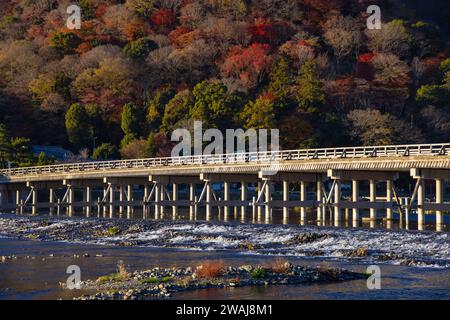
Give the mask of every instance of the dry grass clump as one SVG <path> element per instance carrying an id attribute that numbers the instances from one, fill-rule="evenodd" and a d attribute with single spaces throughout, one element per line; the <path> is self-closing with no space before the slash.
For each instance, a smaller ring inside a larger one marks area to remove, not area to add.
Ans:
<path id="1" fill-rule="evenodd" d="M 108 275 L 99 277 L 96 281 L 100 284 L 104 284 L 108 282 L 114 282 L 123 281 L 129 279 L 130 275 L 126 269 L 126 267 L 123 261 L 119 260 L 116 269 L 117 267 L 117 272 L 113 274 Z"/>
<path id="2" fill-rule="evenodd" d="M 123 260 L 119 260 L 117 266 L 117 273 L 120 277 L 127 278 L 129 277 L 129 274 L 126 268 L 125 264 Z"/>
<path id="3" fill-rule="evenodd" d="M 202 264 L 196 267 L 196 269 L 195 274 L 200 278 L 213 278 L 217 277 L 221 275 L 224 269 L 225 263 L 221 260 L 212 260 L 214 261 L 210 261 L 202 262 Z"/>
<path id="4" fill-rule="evenodd" d="M 277 273 L 284 274 L 289 272 L 290 270 L 290 264 L 286 259 L 282 258 L 278 258 L 270 265 L 270 270 L 271 268 L 272 272 Z"/>

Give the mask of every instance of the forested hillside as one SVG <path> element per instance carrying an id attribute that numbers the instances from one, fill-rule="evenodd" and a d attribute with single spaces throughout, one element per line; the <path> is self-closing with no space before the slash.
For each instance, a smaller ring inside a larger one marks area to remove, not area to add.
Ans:
<path id="1" fill-rule="evenodd" d="M 29 154 L 30 145 L 60 145 L 85 158 L 128 158 L 167 155 L 170 151 L 170 133 L 175 128 L 192 128 L 193 120 L 203 120 L 203 128 L 279 128 L 282 148 L 316 147 L 450 141 L 450 61 L 448 53 L 448 33 L 449 9 L 447 1 L 426 1 L 433 7 L 423 11 L 415 2 L 394 0 L 92 0 L 66 1 L 43 0 L 17 0 L 0 2 L 0 167 L 10 161 L 15 165 L 47 162 L 42 156 L 38 159 Z M 67 7 L 75 3 L 82 8 L 82 24 L 79 30 L 66 29 Z M 367 7 L 372 4 L 381 6 L 382 30 L 367 30 Z"/>

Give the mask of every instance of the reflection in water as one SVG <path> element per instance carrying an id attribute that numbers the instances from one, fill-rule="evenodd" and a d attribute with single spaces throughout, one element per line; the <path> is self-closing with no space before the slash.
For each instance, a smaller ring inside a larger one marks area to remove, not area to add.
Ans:
<path id="1" fill-rule="evenodd" d="M 116 272 L 117 260 L 123 260 L 130 271 L 143 270 L 157 266 L 164 267 L 196 266 L 204 260 L 212 260 L 221 259 L 228 265 L 257 264 L 264 266 L 273 263 L 274 257 L 259 255 L 240 255 L 230 251 L 181 251 L 176 249 L 162 248 L 116 247 L 92 245 L 71 244 L 60 242 L 46 242 L 0 239 L 0 255 L 17 255 L 19 259 L 0 264 L 0 299 L 71 299 L 84 293 L 77 290 L 65 290 L 60 287 L 59 282 L 65 282 L 67 278 L 66 270 L 69 265 L 75 264 L 80 266 L 82 280 L 99 278 L 99 276 Z M 381 290 L 367 290 L 366 280 L 360 280 L 322 284 L 211 289 L 181 292 L 173 296 L 174 299 L 340 299 L 450 299 L 450 274 L 448 269 L 420 268 L 392 265 L 381 265 L 382 279 Z M 341 267 L 362 272 L 366 271 L 367 265 L 362 263 L 297 257 L 288 257 L 289 261 L 296 264 L 315 266 L 324 265 L 331 267 Z"/>
<path id="2" fill-rule="evenodd" d="M 208 214 L 203 206 L 195 206 L 195 208 L 181 207 L 161 207 L 159 213 L 155 210 L 154 206 L 150 206 L 129 208 L 126 215 L 119 210 L 117 214 L 111 217 L 141 219 L 170 220 L 205 221 L 217 221 L 262 224 L 289 224 L 327 226 L 351 228 L 367 227 L 372 228 L 385 228 L 391 230 L 432 230 L 450 232 L 450 224 L 436 224 L 434 215 L 425 215 L 426 223 L 421 224 L 417 222 L 417 215 L 410 212 L 403 213 L 403 217 L 398 213 L 393 214 L 393 220 L 388 220 L 382 217 L 386 217 L 386 210 L 377 210 L 377 220 L 370 219 L 370 214 L 369 210 L 360 209 L 360 218 L 355 221 L 347 208 L 345 210 L 341 220 L 335 220 L 332 210 L 329 207 L 322 211 L 322 219 L 317 221 L 317 209 L 313 208 L 307 208 L 304 213 L 304 219 L 302 220 L 302 214 L 300 208 L 291 208 L 287 214 L 283 214 L 283 208 L 269 208 L 262 205 L 260 206 L 249 206 L 245 207 L 237 206 L 229 206 L 227 211 L 223 207 L 213 206 Z M 106 206 L 99 209 L 90 216 L 107 217 L 111 216 L 108 211 L 109 207 Z M 79 210 L 75 212 L 75 216 L 81 216 L 85 215 L 85 210 Z M 450 217 L 448 215 L 444 215 L 444 221 Z"/>

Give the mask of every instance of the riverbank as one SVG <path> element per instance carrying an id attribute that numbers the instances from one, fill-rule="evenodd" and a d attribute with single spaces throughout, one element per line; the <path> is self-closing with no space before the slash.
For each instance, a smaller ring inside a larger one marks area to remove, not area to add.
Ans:
<path id="1" fill-rule="evenodd" d="M 221 288 L 251 287 L 285 285 L 307 285 L 315 283 L 328 283 L 361 279 L 366 279 L 368 274 L 349 271 L 344 269 L 323 267 L 309 267 L 294 265 L 283 259 L 277 259 L 268 267 L 257 265 L 226 266 L 222 260 L 205 261 L 194 268 L 190 267 L 175 267 L 169 268 L 155 267 L 149 270 L 128 272 L 122 260 L 118 263 L 117 272 L 99 277 L 95 280 L 88 280 L 79 283 L 80 289 L 90 291 L 96 291 L 95 294 L 80 296 L 77 300 L 138 300 L 170 297 L 175 293 L 181 293 L 187 291 Z M 61 286 L 67 287 L 66 283 Z"/>

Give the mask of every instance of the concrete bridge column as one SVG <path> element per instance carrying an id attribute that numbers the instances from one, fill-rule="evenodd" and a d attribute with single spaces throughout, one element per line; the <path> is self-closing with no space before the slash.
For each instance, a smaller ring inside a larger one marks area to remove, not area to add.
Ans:
<path id="1" fill-rule="evenodd" d="M 115 209 L 115 185 L 113 184 L 110 185 L 109 196 L 109 214 L 110 218 L 112 218 L 114 217 Z"/>
<path id="2" fill-rule="evenodd" d="M 369 196 L 371 204 L 376 201 L 376 182 L 374 179 L 370 179 L 372 180 L 369 180 Z M 369 209 L 370 213 L 370 220 L 376 220 L 377 218 L 377 212 L 376 208 L 371 208 Z"/>
<path id="3" fill-rule="evenodd" d="M 391 221 L 393 217 L 392 200 L 393 202 L 392 189 L 392 180 L 388 179 L 387 181 L 386 179 L 386 202 L 390 203 L 389 204 L 389 206 L 386 210 L 386 218 L 388 221 L 388 223 L 390 219 Z"/>
<path id="4" fill-rule="evenodd" d="M 160 217 L 160 197 L 161 193 L 160 190 L 161 186 L 159 182 L 155 182 L 155 200 L 154 204 L 155 214 L 155 218 L 157 221 Z"/>
<path id="5" fill-rule="evenodd" d="M 420 178 L 418 187 L 417 192 L 417 203 L 418 209 L 417 207 L 418 221 L 418 228 L 419 230 L 423 230 L 424 218 L 424 207 L 423 209 L 425 197 L 425 192 L 424 179 Z"/>
<path id="6" fill-rule="evenodd" d="M 283 223 L 286 223 L 289 219 L 289 206 L 288 208 L 287 203 L 289 200 L 289 181 L 285 180 L 282 181 L 283 194 L 283 201 L 285 205 L 283 207 Z"/>
<path id="7" fill-rule="evenodd" d="M 306 201 L 306 183 L 305 181 L 301 181 L 300 184 L 300 201 Z M 306 218 L 306 208 L 305 206 L 301 206 L 300 211 L 300 220 L 301 222 L 305 222 Z"/>
<path id="8" fill-rule="evenodd" d="M 247 200 L 247 186 L 246 182 L 241 182 L 241 200 L 242 202 L 246 202 Z M 243 203 L 241 207 L 241 217 L 244 221 L 245 219 L 246 209 L 246 205 Z"/>
<path id="9" fill-rule="evenodd" d="M 16 213 L 21 213 L 22 209 L 21 211 L 21 190 L 19 189 L 16 190 L 15 199 Z"/>
<path id="10" fill-rule="evenodd" d="M 103 206 L 103 217 L 106 218 L 107 209 L 106 206 L 106 202 L 108 201 L 107 192 L 107 187 L 104 186 L 103 189 L 103 197 L 104 201 Z"/>
<path id="11" fill-rule="evenodd" d="M 178 185 L 175 183 L 173 183 L 172 196 L 173 205 L 172 208 L 172 215 L 174 221 L 176 219 L 177 209 L 176 201 L 178 201 Z"/>
<path id="12" fill-rule="evenodd" d="M 355 205 L 358 201 L 359 203 L 359 181 L 357 180 L 352 180 L 352 201 Z M 356 221 L 356 227 L 359 221 L 359 208 L 353 208 L 352 211 L 352 218 L 353 224 L 354 226 Z"/>
<path id="13" fill-rule="evenodd" d="M 86 207 L 86 217 L 90 217 L 91 213 L 92 191 L 92 187 L 90 186 L 86 186 L 85 191 L 85 200 L 87 204 Z"/>
<path id="14" fill-rule="evenodd" d="M 130 219 L 132 215 L 132 209 L 133 209 L 131 205 L 132 197 L 132 185 L 130 184 L 127 185 L 126 195 L 126 199 L 128 203 L 127 204 L 127 219 Z"/>
<path id="15" fill-rule="evenodd" d="M 68 185 L 67 201 L 68 203 L 68 216 L 71 217 L 73 216 L 74 210 L 74 189 L 72 185 Z"/>
<path id="16" fill-rule="evenodd" d="M 262 206 L 258 204 L 257 207 L 257 220 L 260 221 L 261 221 L 262 213 Z M 257 190 L 258 190 L 257 194 L 259 194 L 261 192 L 262 188 L 262 183 L 260 180 L 257 185 Z"/>
<path id="17" fill-rule="evenodd" d="M 212 196 L 211 183 L 212 182 L 208 181 L 206 183 L 206 219 L 208 222 L 211 218 L 212 204 L 211 206 Z"/>
<path id="18" fill-rule="evenodd" d="M 340 221 L 342 220 L 341 213 L 340 203 L 341 193 L 341 181 L 338 179 L 335 180 L 334 197 L 334 219 L 335 225 L 339 225 Z"/>
<path id="19" fill-rule="evenodd" d="M 54 190 L 53 188 L 49 188 L 49 214 L 52 215 L 53 215 L 54 211 Z"/>
<path id="20" fill-rule="evenodd" d="M 124 187 L 121 183 L 119 186 L 119 203 L 120 201 L 119 210 L 119 215 L 121 216 L 123 213 L 124 206 L 123 205 L 124 195 L 123 197 L 124 193 Z"/>
<path id="21" fill-rule="evenodd" d="M 165 193 L 166 191 L 166 187 L 164 183 L 160 183 L 160 202 L 161 200 L 160 207 L 160 213 L 162 218 L 164 216 L 165 206 L 163 203 L 165 201 L 166 197 Z"/>
<path id="22" fill-rule="evenodd" d="M 149 189 L 148 185 L 145 184 L 144 186 L 143 203 L 143 219 L 146 219 L 148 215 L 148 211 L 149 207 L 147 202 L 148 200 L 149 193 Z"/>
<path id="23" fill-rule="evenodd" d="M 226 181 L 224 183 L 224 199 L 225 203 L 224 208 L 224 220 L 227 221 L 229 220 L 230 208 L 230 207 L 226 202 L 230 200 L 230 183 Z"/>
<path id="24" fill-rule="evenodd" d="M 408 197 L 404 198 L 405 202 L 405 227 L 408 231 L 409 229 L 409 220 L 410 208 L 409 210 L 410 203 L 410 199 L 411 198 Z"/>
<path id="25" fill-rule="evenodd" d="M 444 183 L 444 179 L 435 179 L 436 185 L 436 203 L 438 204 L 442 204 L 443 202 L 444 191 L 443 187 Z M 442 231 L 443 221 L 443 211 L 441 210 L 437 210 L 436 213 L 436 230 L 438 231 Z"/>
<path id="26" fill-rule="evenodd" d="M 195 204 L 192 202 L 195 202 L 195 185 L 194 183 L 190 183 L 189 186 L 189 197 L 190 203 L 189 212 L 189 216 L 190 220 L 193 220 L 194 216 Z"/>
<path id="27" fill-rule="evenodd" d="M 322 220 L 322 210 L 324 211 L 325 209 L 321 206 L 322 202 L 322 180 L 321 182 L 320 180 L 316 182 L 316 193 L 317 199 L 316 197 L 317 203 L 317 220 L 319 224 Z"/>
<path id="28" fill-rule="evenodd" d="M 272 184 L 270 180 L 267 180 L 266 186 L 265 189 L 265 222 L 268 223 L 270 222 L 271 208 L 270 201 L 271 203 L 272 189 Z"/>
<path id="29" fill-rule="evenodd" d="M 32 215 L 36 215 L 37 213 L 37 201 L 38 203 L 37 194 L 37 189 L 33 187 L 32 188 L 31 192 L 32 194 Z"/>

